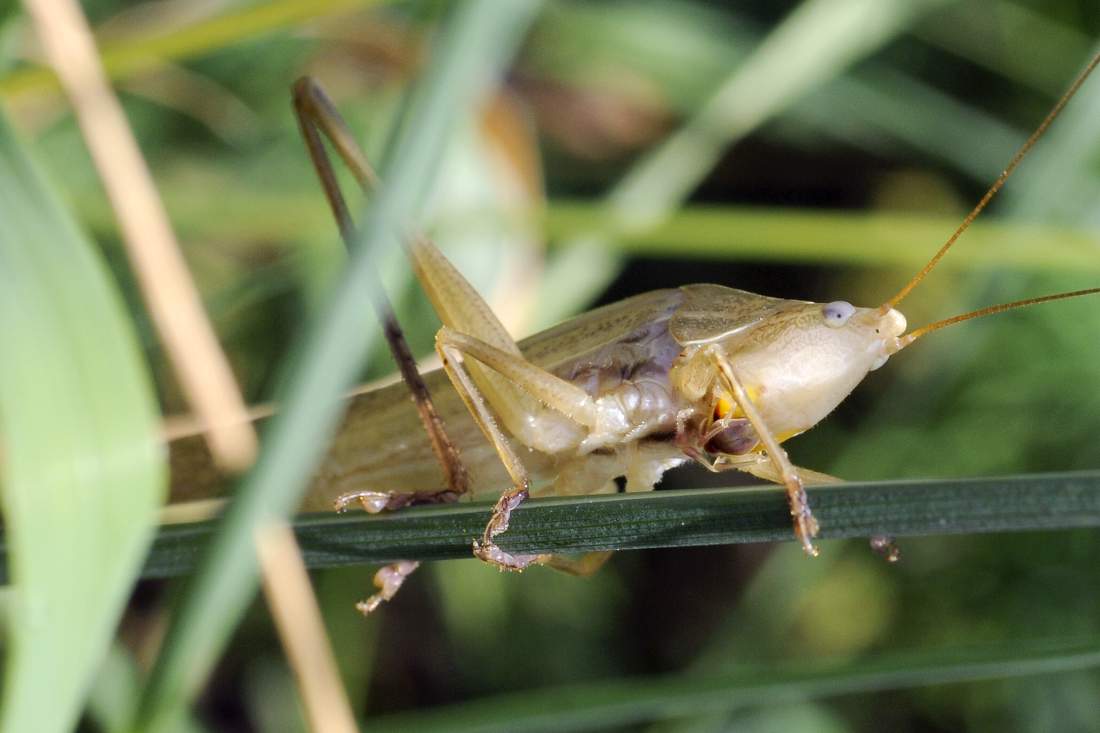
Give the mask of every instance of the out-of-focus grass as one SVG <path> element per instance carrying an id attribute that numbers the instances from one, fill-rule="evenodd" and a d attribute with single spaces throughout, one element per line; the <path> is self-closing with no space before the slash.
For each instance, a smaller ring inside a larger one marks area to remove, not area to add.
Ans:
<path id="1" fill-rule="evenodd" d="M 450 122 L 466 113 L 508 56 L 537 6 L 536 2 L 516 3 L 505 12 L 484 1 L 457 9 L 440 38 L 437 55 L 421 87 L 408 106 L 413 121 L 398 139 L 382 171 L 388 183 L 366 221 L 344 277 L 316 327 L 307 333 L 293 370 L 288 374 L 282 411 L 265 434 L 265 444 L 255 467 L 241 483 L 198 569 L 187 586 L 142 700 L 135 723 L 139 729 L 168 730 L 179 719 L 255 592 L 257 571 L 251 545 L 259 527 L 270 520 L 293 512 L 339 418 L 340 395 L 349 388 L 370 347 L 372 303 L 379 295 L 368 287 L 400 250 L 399 240 L 405 223 L 419 214 L 447 143 Z"/>
<path id="2" fill-rule="evenodd" d="M 527 329 L 580 308 L 625 265 L 614 294 L 704 279 L 788 297 L 875 303 L 894 291 L 947 234 L 1082 63 L 1099 28 L 1085 3 L 960 2 L 899 20 L 877 51 L 826 33 L 843 3 L 812 3 L 826 20 L 808 27 L 816 45 L 842 58 L 861 49 L 864 55 L 847 65 L 821 66 L 812 90 L 792 95 L 730 152 L 733 129 L 721 126 L 689 205 L 653 230 L 608 237 L 606 196 L 674 130 L 699 116 L 710 98 L 797 5 L 735 9 L 680 1 L 634 0 L 607 4 L 550 3 L 509 77 L 509 92 L 539 135 L 548 205 L 541 220 L 557 247 L 524 249 L 538 304 L 501 310 L 526 313 Z M 902 564 L 886 567 L 860 544 L 833 543 L 819 562 L 806 561 L 794 547 L 672 550 L 620 554 L 599 576 L 582 581 L 537 571 L 507 578 L 469 561 L 440 563 L 416 577 L 383 615 L 362 624 L 351 613 L 348 600 L 367 592 L 370 569 L 326 570 L 317 579 L 343 668 L 362 711 L 389 711 L 541 686 L 700 667 L 721 674 L 732 666 L 922 647 L 945 662 L 960 647 L 1030 638 L 1096 635 L 1095 534 L 1079 532 L 905 540 Z M 134 84 L 128 107 L 236 364 L 255 398 L 270 398 L 293 334 L 324 299 L 343 258 L 288 112 L 287 85 L 304 70 L 321 77 L 376 156 L 383 148 L 399 97 L 421 68 L 435 8 L 406 2 L 359 13 L 334 2 L 306 23 L 261 36 L 246 22 L 172 62 L 251 111 L 225 137 L 169 90 L 152 102 Z M 1098 308 L 1083 300 L 976 323 L 936 335 L 893 360 L 821 426 L 789 444 L 797 462 L 854 479 L 997 474 L 1097 467 Z M 1096 100 L 1091 83 L 959 249 L 903 307 L 913 325 L 998 300 L 1095 285 Z M 836 730 L 915 726 L 974 729 L 1095 727 L 1096 674 L 1074 673 L 1047 679 L 948 686 L 806 704 L 787 727 L 826 722 Z M 202 704 L 214 728 L 287 688 L 273 638 L 259 613 L 249 616 Z M 11 100 L 113 260 L 118 260 L 72 126 L 43 94 Z M 726 712 L 661 725 L 661 731 L 761 725 L 790 706 L 767 706 L 731 719 Z M 445 162 L 446 197 L 489 170 L 485 157 L 466 153 Z M 493 266 L 508 245 L 503 238 L 469 260 L 488 264 L 476 278 L 487 293 L 517 269 Z M 411 295 L 402 316 L 422 352 L 429 345 L 434 324 Z M 440 207 L 436 232 L 447 236 L 477 220 L 480 201 L 469 214 Z M 226 17 L 264 17 L 305 4 L 296 1 L 226 10 Z M 807 66 L 801 43 L 792 45 L 770 67 L 782 74 Z M 728 102 L 737 115 L 762 105 L 763 80 Z M 95 18 L 111 19 L 123 6 L 104 0 L 88 5 Z M 169 411 L 175 406 L 174 386 L 161 374 L 157 384 Z M 159 42 L 139 35 L 123 41 L 138 48 Z M 129 619 L 140 646 L 141 612 Z M 656 168 L 650 181 L 676 189 Z M 655 211 L 677 197 L 648 198 Z M 143 66 L 145 83 L 167 81 Z"/>
<path id="3" fill-rule="evenodd" d="M 293 27 L 320 17 L 332 16 L 376 3 L 382 0 L 281 0 L 244 8 L 166 32 L 160 32 L 156 29 L 133 38 L 106 44 L 100 53 L 107 74 L 113 78 L 126 78 L 170 62 L 184 60 L 244 42 L 254 37 Z M 14 71 L 0 79 L 0 94 L 16 96 L 29 93 L 59 91 L 56 76 L 48 69 L 31 67 Z"/>
<path id="4" fill-rule="evenodd" d="M 779 669 L 746 668 L 719 675 L 685 675 L 663 680 L 619 680 L 614 682 L 545 689 L 525 694 L 501 696 L 414 715 L 408 714 L 383 717 L 376 721 L 382 729 L 407 733 L 445 729 L 459 733 L 570 731 L 667 719 L 689 719 L 748 706 L 784 706 L 792 702 L 862 692 L 1090 670 L 1100 666 L 1100 644 L 1094 639 L 1042 648 L 959 649 L 952 653 L 898 654 L 877 659 L 832 663 L 795 663 Z"/>
<path id="5" fill-rule="evenodd" d="M 5 730 L 65 731 L 75 726 L 90 684 L 109 643 L 154 529 L 157 508 L 165 492 L 165 465 L 158 449 L 154 396 L 128 317 L 101 258 L 60 203 L 59 195 L 25 151 L 4 117 L 0 116 L 0 323 L 4 353 L 0 363 L 0 435 L 4 436 L 0 472 L 10 591 L 5 596 L 5 669 L 0 725 Z"/>

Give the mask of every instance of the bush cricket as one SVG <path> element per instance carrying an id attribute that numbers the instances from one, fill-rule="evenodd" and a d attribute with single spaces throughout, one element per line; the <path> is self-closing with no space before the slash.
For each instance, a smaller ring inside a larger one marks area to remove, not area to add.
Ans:
<path id="1" fill-rule="evenodd" d="M 818 528 L 803 486 L 840 480 L 793 464 L 780 444 L 818 424 L 870 373 L 923 335 L 963 321 L 1026 306 L 1100 292 L 1096 287 L 984 307 L 910 330 L 897 306 L 930 273 L 999 190 L 1100 61 L 1100 53 L 1090 61 L 977 204 L 926 265 L 895 294 L 877 307 L 856 307 L 844 301 L 818 303 L 772 298 L 710 283 L 649 292 L 594 310 L 516 343 L 476 291 L 425 236 L 409 236 L 406 247 L 416 275 L 443 324 L 435 340 L 444 368 L 420 376 L 390 311 L 379 312 L 404 381 L 353 397 L 344 421 L 306 499 L 304 509 L 345 508 L 356 503 L 373 513 L 419 503 L 454 501 L 466 495 L 498 497 L 482 536 L 473 542 L 473 555 L 502 569 L 520 570 L 536 562 L 579 573 L 595 570 L 608 553 L 595 553 L 576 561 L 551 556 L 511 555 L 496 544 L 514 509 L 532 494 L 578 495 L 617 491 L 616 479 L 626 478 L 625 491 L 650 491 L 668 468 L 694 460 L 712 471 L 739 470 L 785 487 L 796 540 L 813 556 Z M 338 113 L 317 84 L 307 78 L 294 85 L 295 108 L 309 152 L 345 242 L 354 238 L 354 228 L 325 149 L 324 135 L 367 193 L 380 183 Z M 390 599 L 417 564 L 405 561 L 381 569 L 374 580 L 380 591 L 358 606 L 366 613 Z M 890 548 L 878 537 L 872 546 Z"/>

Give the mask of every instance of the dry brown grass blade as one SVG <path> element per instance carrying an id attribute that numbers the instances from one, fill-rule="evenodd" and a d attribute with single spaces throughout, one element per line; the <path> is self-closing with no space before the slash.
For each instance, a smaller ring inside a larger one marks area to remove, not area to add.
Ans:
<path id="1" fill-rule="evenodd" d="M 353 733 L 357 730 L 345 690 L 342 685 L 320 613 L 297 542 L 288 525 L 281 521 L 264 526 L 257 531 L 256 543 L 263 579 L 263 588 L 282 643 L 295 676 L 310 729 L 316 733 Z"/>
<path id="2" fill-rule="evenodd" d="M 107 82 L 87 21 L 74 0 L 26 0 L 25 4 L 36 25 L 44 50 L 62 81 L 117 216 L 129 256 L 147 304 L 187 398 L 203 422 L 209 426 L 210 449 L 223 467 L 235 471 L 248 466 L 255 457 L 257 441 L 231 370 L 206 317 L 149 172 L 116 96 Z"/>

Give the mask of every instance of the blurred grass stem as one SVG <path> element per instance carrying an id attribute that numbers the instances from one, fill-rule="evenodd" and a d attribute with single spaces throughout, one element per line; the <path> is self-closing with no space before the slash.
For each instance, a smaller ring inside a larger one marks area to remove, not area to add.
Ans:
<path id="1" fill-rule="evenodd" d="M 258 529 L 256 536 L 257 552 L 263 578 L 263 588 L 288 660 L 293 670 L 310 728 L 315 733 L 354 733 L 357 729 L 336 665 L 314 593 L 294 535 L 285 522 L 277 521 Z"/>
<path id="2" fill-rule="evenodd" d="M 87 22 L 74 0 L 26 0 L 26 7 L 34 19 L 41 41 L 67 92 L 119 222 L 130 259 L 143 294 L 188 400 L 208 427 L 207 440 L 218 463 L 230 471 L 246 468 L 255 458 L 257 441 L 232 372 L 205 314 L 149 172 L 120 105 L 107 82 Z"/>

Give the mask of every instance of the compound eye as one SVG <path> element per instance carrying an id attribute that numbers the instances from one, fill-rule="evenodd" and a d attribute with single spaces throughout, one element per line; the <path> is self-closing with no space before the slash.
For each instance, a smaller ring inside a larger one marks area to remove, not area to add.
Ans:
<path id="1" fill-rule="evenodd" d="M 825 321 L 828 326 L 836 328 L 844 326 L 855 312 L 855 307 L 849 303 L 844 301 L 835 301 L 824 306 L 822 311 Z"/>

